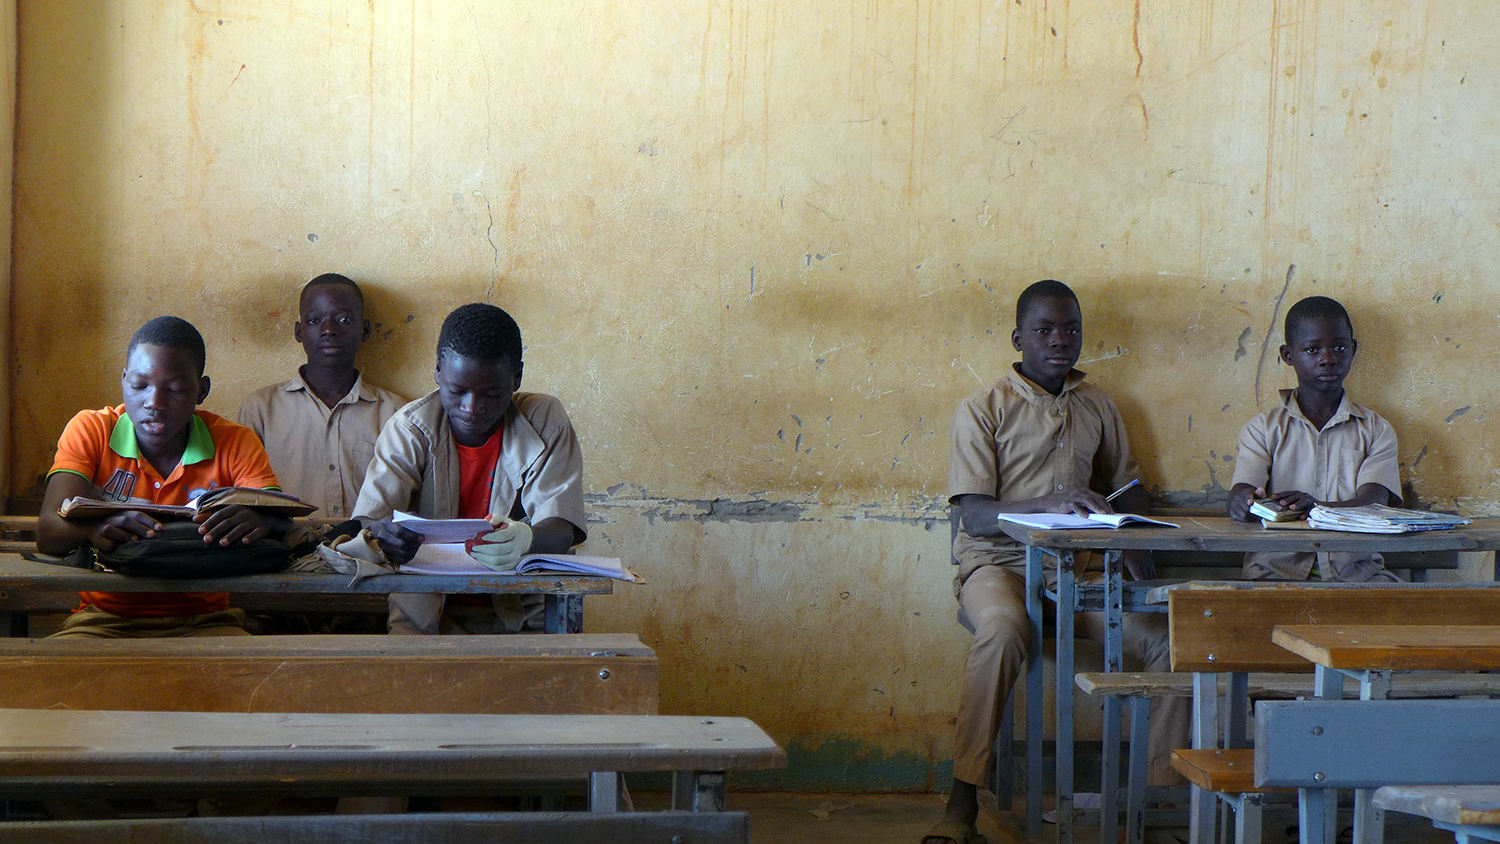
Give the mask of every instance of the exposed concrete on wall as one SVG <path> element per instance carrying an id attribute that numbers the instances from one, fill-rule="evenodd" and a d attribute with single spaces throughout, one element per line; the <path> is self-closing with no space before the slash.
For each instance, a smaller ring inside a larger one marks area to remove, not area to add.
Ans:
<path id="1" fill-rule="evenodd" d="M 965 638 L 953 619 L 944 499 L 948 416 L 956 401 L 1006 370 L 1014 296 L 1025 283 L 1052 275 L 1076 286 L 1086 315 L 1083 368 L 1118 400 L 1152 494 L 1171 504 L 1214 504 L 1230 484 L 1238 427 L 1292 381 L 1276 358 L 1280 318 L 1298 297 L 1325 292 L 1349 303 L 1362 344 L 1349 389 L 1397 426 L 1404 485 L 1424 504 L 1500 514 L 1500 459 L 1492 452 L 1500 189 L 1492 175 L 1500 143 L 1500 6 L 1487 2 L 1081 0 L 812 4 L 712 0 L 639 6 L 605 2 L 266 2 L 77 4 L 21 3 L 12 328 L 11 491 L 32 485 L 72 411 L 118 401 L 118 368 L 126 338 L 144 319 L 169 310 L 194 320 L 208 336 L 213 410 L 230 413 L 249 389 L 284 378 L 300 359 L 289 335 L 297 286 L 316 273 L 338 269 L 364 282 L 376 333 L 362 360 L 371 380 L 414 396 L 431 389 L 432 348 L 441 318 L 461 301 L 491 300 L 516 314 L 528 343 L 525 387 L 559 394 L 579 427 L 595 524 L 587 549 L 620 554 L 649 580 L 588 604 L 591 630 L 635 630 L 661 651 L 666 711 L 751 715 L 796 750 L 788 784 L 917 787 L 941 781 Z"/>

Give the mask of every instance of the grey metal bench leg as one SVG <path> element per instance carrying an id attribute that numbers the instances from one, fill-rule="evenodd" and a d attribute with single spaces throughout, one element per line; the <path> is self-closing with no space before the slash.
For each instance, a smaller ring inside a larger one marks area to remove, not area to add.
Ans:
<path id="1" fill-rule="evenodd" d="M 1126 844 L 1144 844 L 1145 810 L 1147 782 L 1149 721 L 1150 699 L 1142 696 L 1128 698 L 1130 717 L 1130 737 L 1127 792 Z"/>
<path id="2" fill-rule="evenodd" d="M 1026 604 L 1030 628 L 1027 667 L 1027 756 L 1026 799 L 1026 835 L 1031 838 L 1041 837 L 1042 829 L 1043 770 L 1044 762 L 1042 751 L 1044 685 L 1042 650 L 1043 626 L 1042 597 L 1044 551 L 1035 547 L 1026 547 Z"/>
<path id="3" fill-rule="evenodd" d="M 1057 628 L 1055 660 L 1057 680 L 1055 736 L 1056 740 L 1056 807 L 1058 831 L 1057 844 L 1074 844 L 1074 709 L 1073 704 L 1075 620 L 1073 610 L 1076 604 L 1076 587 L 1074 567 L 1074 554 L 1063 551 L 1058 558 L 1057 587 Z"/>
<path id="4" fill-rule="evenodd" d="M 1235 844 L 1261 844 L 1262 825 L 1261 824 L 1263 795 L 1256 793 L 1238 795 L 1234 802 L 1235 810 Z"/>
<path id="5" fill-rule="evenodd" d="M 727 777 L 724 771 L 684 771 L 673 772 L 672 809 L 677 811 L 720 812 L 725 810 L 725 794 Z"/>
<path id="6" fill-rule="evenodd" d="M 544 631 L 549 634 L 564 633 L 583 633 L 583 594 L 549 594 L 544 597 L 545 621 Z"/>
<path id="7" fill-rule="evenodd" d="M 1216 747 L 1218 732 L 1218 690 L 1217 673 L 1194 673 L 1194 702 L 1192 722 L 1192 746 L 1196 749 L 1208 749 Z M 1190 844 L 1211 844 L 1214 837 L 1218 798 L 1214 793 L 1194 785 L 1191 790 L 1190 827 Z"/>
<path id="8" fill-rule="evenodd" d="M 624 784 L 623 777 L 617 772 L 590 772 L 589 777 L 589 812 L 612 813 L 625 811 Z"/>
<path id="9" fill-rule="evenodd" d="M 1121 702 L 1119 696 L 1109 695 L 1103 700 L 1101 777 L 1099 823 L 1099 844 L 1115 844 L 1118 831 L 1118 799 L 1120 760 Z M 1123 670 L 1123 604 L 1120 554 L 1116 551 L 1108 551 L 1105 556 L 1104 605 L 1106 623 L 1104 649 L 1104 672 L 1118 672 Z"/>
<path id="10" fill-rule="evenodd" d="M 1299 833 L 1301 844 L 1332 844 L 1336 837 L 1337 815 L 1337 790 L 1330 788 L 1307 789 L 1299 787 Z M 1342 699 L 1343 675 L 1319 665 L 1315 667 L 1315 694 L 1318 699 Z"/>

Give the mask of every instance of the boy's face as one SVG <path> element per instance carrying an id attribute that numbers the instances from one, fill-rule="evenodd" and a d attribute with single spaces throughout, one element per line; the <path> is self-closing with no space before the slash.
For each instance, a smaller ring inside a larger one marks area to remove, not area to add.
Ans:
<path id="1" fill-rule="evenodd" d="M 1292 366 L 1297 376 L 1300 389 L 1323 392 L 1336 392 L 1342 389 L 1343 383 L 1350 370 L 1357 348 L 1357 343 L 1352 335 L 1352 328 L 1346 320 L 1335 316 L 1306 318 L 1295 323 L 1288 343 L 1280 347 L 1281 358 Z"/>
<path id="2" fill-rule="evenodd" d="M 208 396 L 209 378 L 199 375 L 192 355 L 184 349 L 140 342 L 129 356 L 122 377 L 123 401 L 143 453 L 151 455 L 172 447 L 184 436 L 196 408 Z"/>
<path id="3" fill-rule="evenodd" d="M 452 433 L 460 444 L 471 447 L 482 445 L 498 428 L 515 392 L 520 387 L 522 366 L 506 360 L 483 360 L 465 357 L 448 350 L 439 356 L 435 374 L 441 404 L 448 417 Z"/>
<path id="4" fill-rule="evenodd" d="M 304 348 L 308 362 L 316 365 L 352 369 L 360 344 L 370 336 L 370 324 L 364 317 L 362 306 L 354 291 L 344 285 L 319 285 L 308 291 L 302 298 L 299 308 L 299 319 L 294 326 L 294 337 Z"/>
<path id="5" fill-rule="evenodd" d="M 1024 313 L 1020 324 L 1012 332 L 1013 347 L 1021 353 L 1021 371 L 1028 379 L 1055 393 L 1078 360 L 1082 345 L 1082 330 L 1081 311 L 1076 300 L 1057 297 L 1042 297 L 1033 301 Z"/>

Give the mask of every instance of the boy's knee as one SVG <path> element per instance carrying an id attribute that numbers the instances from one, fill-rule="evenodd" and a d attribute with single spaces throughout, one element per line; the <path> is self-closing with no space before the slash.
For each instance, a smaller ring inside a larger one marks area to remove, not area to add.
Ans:
<path id="1" fill-rule="evenodd" d="M 1023 607 L 1019 610 L 1005 606 L 991 606 L 978 611 L 970 620 L 974 627 L 974 636 L 976 641 L 988 643 L 1013 643 L 1023 648 L 1029 636 L 1029 623 Z"/>

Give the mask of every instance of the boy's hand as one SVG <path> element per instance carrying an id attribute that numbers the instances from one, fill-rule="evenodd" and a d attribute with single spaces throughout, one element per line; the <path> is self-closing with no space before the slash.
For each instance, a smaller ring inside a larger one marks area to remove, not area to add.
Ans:
<path id="1" fill-rule="evenodd" d="M 1090 513 L 1112 514 L 1114 510 L 1101 494 L 1086 488 L 1072 490 L 1054 494 L 1043 499 L 1043 512 L 1066 513 L 1085 517 Z"/>
<path id="2" fill-rule="evenodd" d="M 1318 503 L 1310 494 L 1294 490 L 1275 493 L 1268 497 L 1293 510 L 1305 513 Z"/>
<path id="3" fill-rule="evenodd" d="M 512 521 L 490 532 L 481 534 L 468 541 L 465 546 L 470 556 L 489 568 L 501 572 L 513 571 L 520 559 L 530 549 L 533 539 L 533 530 L 527 523 Z"/>
<path id="4" fill-rule="evenodd" d="M 123 511 L 98 522 L 89 534 L 90 544 L 101 551 L 112 551 L 123 542 L 154 537 L 156 531 L 161 529 L 161 524 L 147 514 L 137 511 Z"/>
<path id="5" fill-rule="evenodd" d="M 199 533 L 203 535 L 206 544 L 218 544 L 226 548 L 237 542 L 248 544 L 266 537 L 269 533 L 269 523 L 264 515 L 250 508 L 240 505 L 232 505 L 216 509 L 209 513 L 197 513 L 192 520 L 200 525 Z"/>
<path id="6" fill-rule="evenodd" d="M 1237 484 L 1231 492 L 1228 503 L 1228 514 L 1231 518 L 1241 521 L 1251 521 L 1249 507 L 1255 500 L 1265 498 L 1266 494 L 1264 488 L 1258 487 L 1252 487 L 1248 484 Z"/>
<path id="7" fill-rule="evenodd" d="M 422 544 L 423 537 L 419 534 L 395 523 L 389 517 L 367 525 L 376 538 L 379 546 L 393 566 L 399 566 L 411 561 Z"/>

